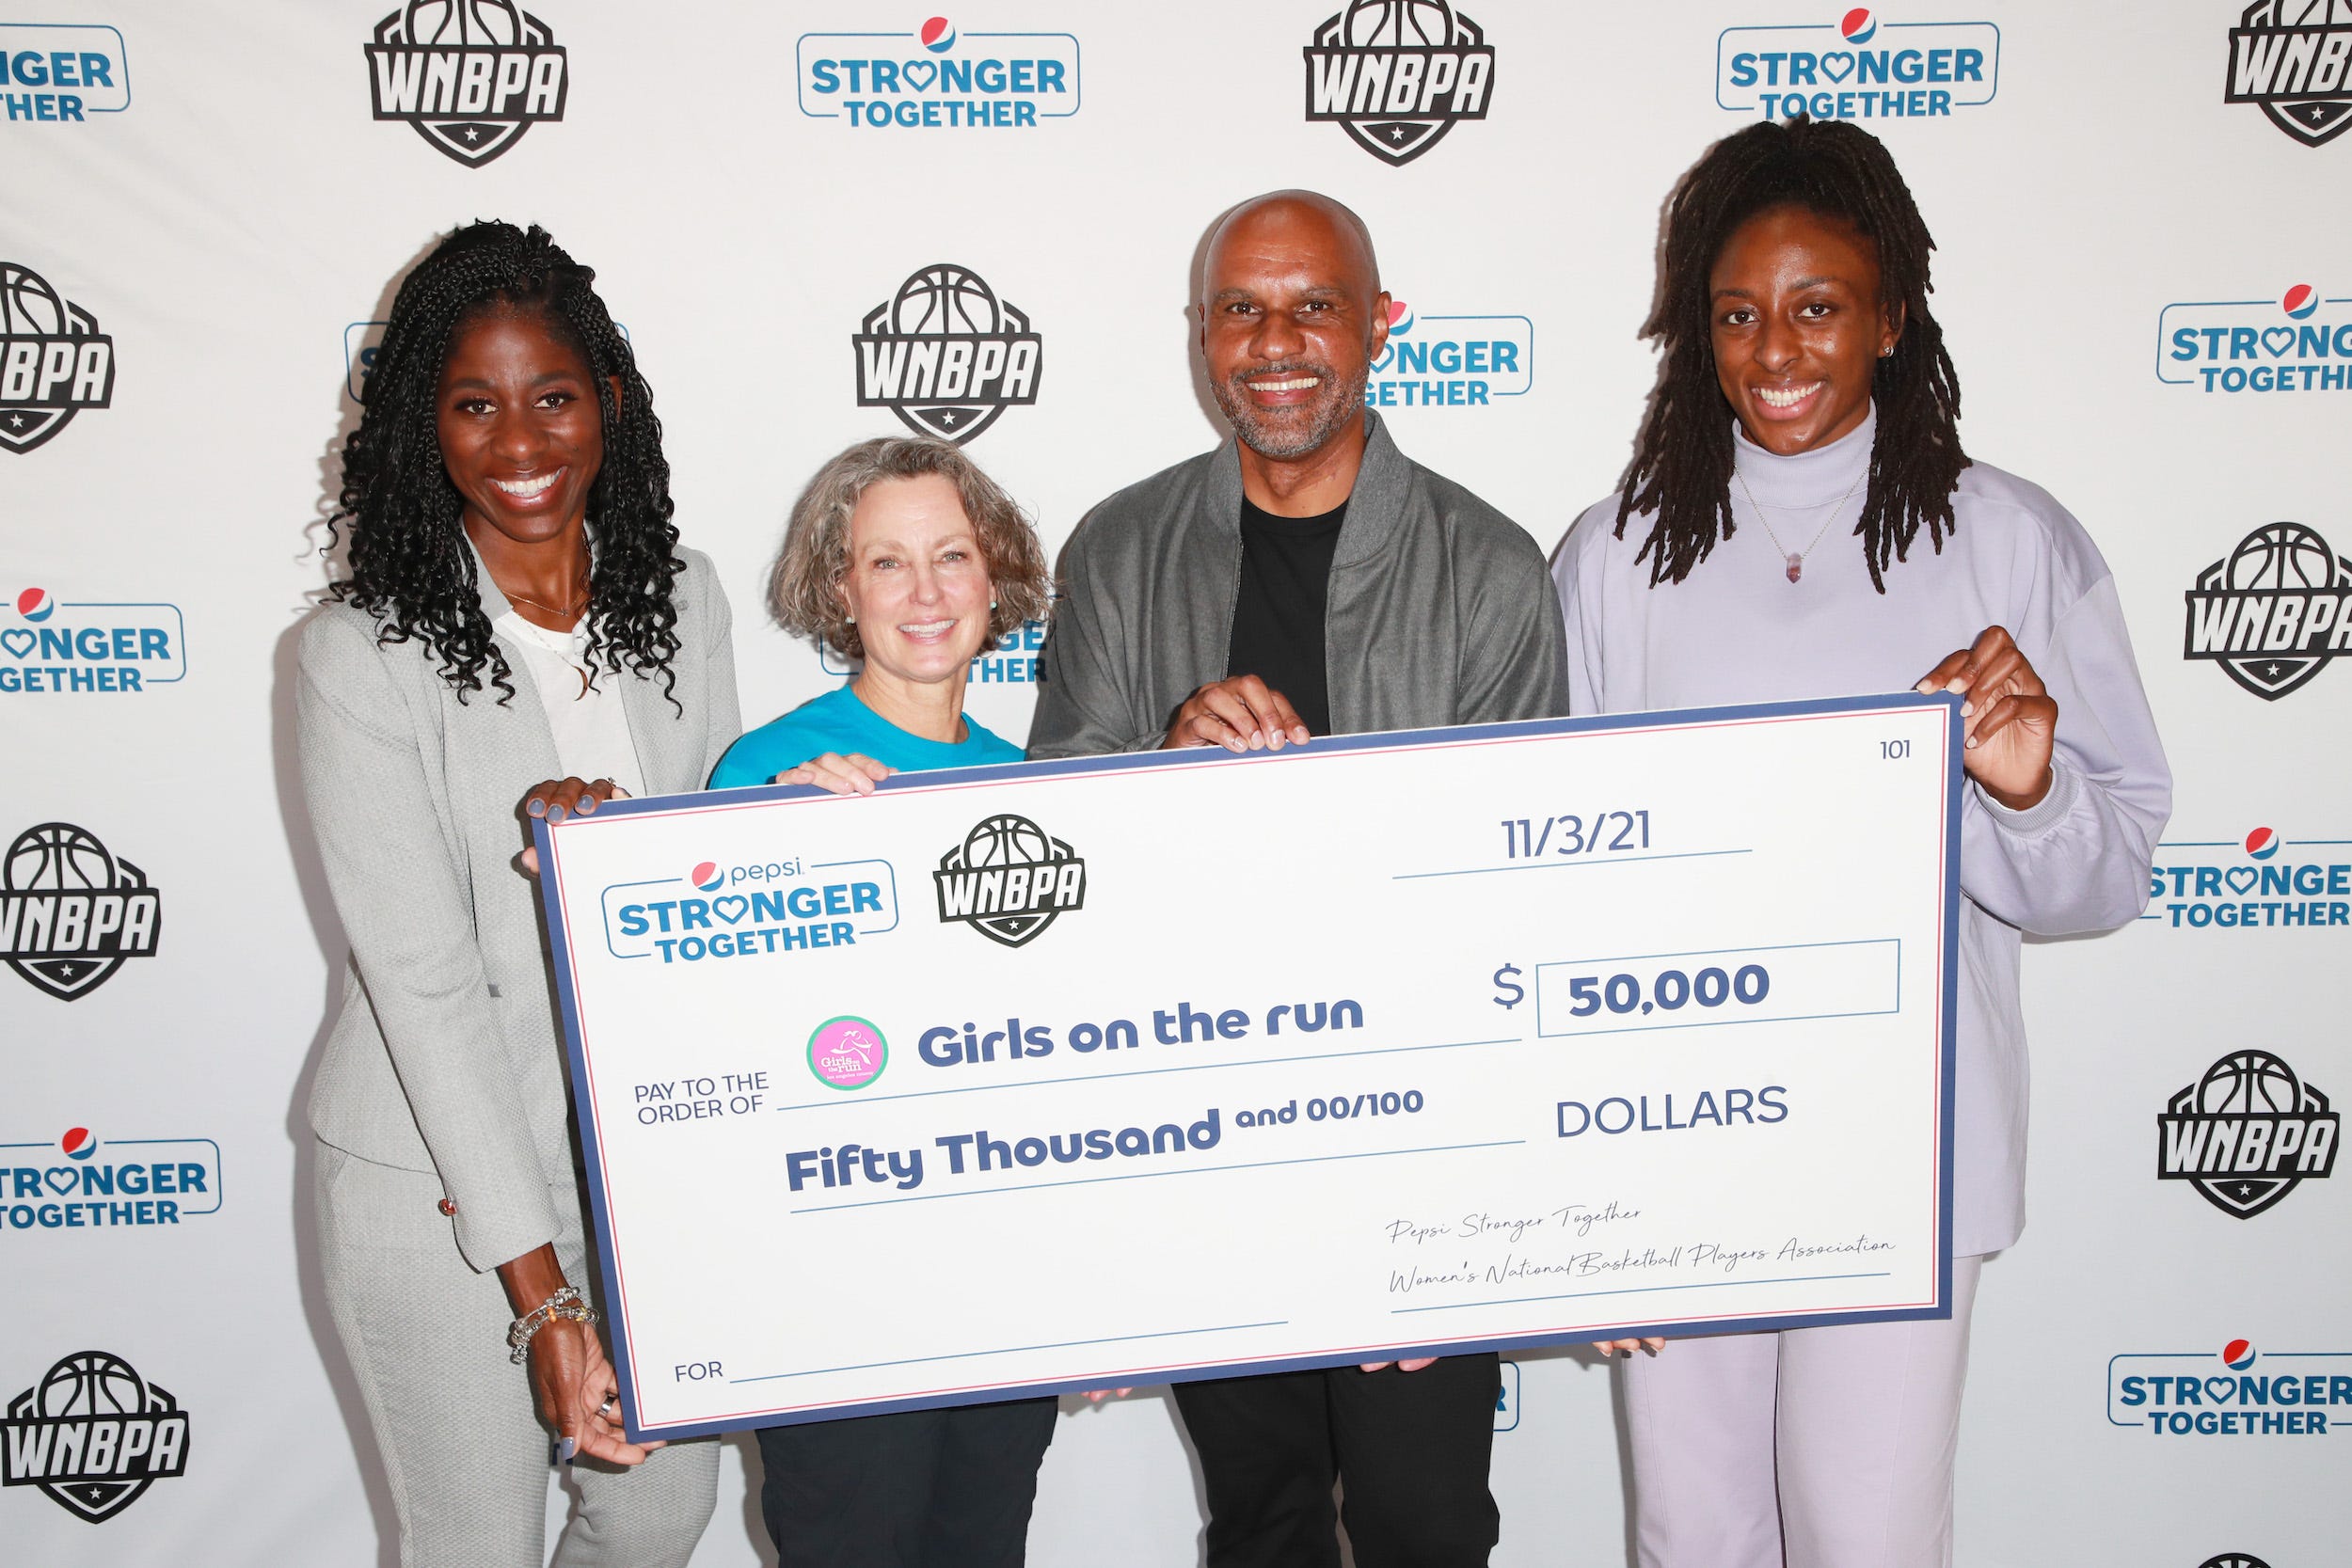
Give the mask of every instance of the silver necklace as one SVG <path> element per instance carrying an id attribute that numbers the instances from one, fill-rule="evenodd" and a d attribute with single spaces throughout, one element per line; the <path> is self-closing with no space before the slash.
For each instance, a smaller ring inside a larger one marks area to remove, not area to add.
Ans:
<path id="1" fill-rule="evenodd" d="M 1804 559 L 1820 542 L 1844 504 L 1851 499 L 1867 470 L 1868 465 L 1865 463 L 1845 493 L 1831 504 L 1820 527 L 1803 552 L 1789 552 L 1772 529 L 1766 510 L 1756 499 L 1736 467 L 1734 476 L 1777 550 L 1785 556 L 1787 579 L 1792 584 L 1800 582 Z"/>

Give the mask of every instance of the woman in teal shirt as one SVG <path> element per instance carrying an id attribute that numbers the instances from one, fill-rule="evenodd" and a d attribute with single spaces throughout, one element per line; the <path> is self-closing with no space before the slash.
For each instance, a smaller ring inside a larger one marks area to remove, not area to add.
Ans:
<path id="1" fill-rule="evenodd" d="M 970 660 L 1005 633 L 1046 613 L 1046 559 L 1034 531 L 1009 498 L 954 445 L 928 438 L 882 438 L 854 445 L 823 467 L 796 505 L 769 587 L 770 609 L 787 631 L 818 637 L 865 668 L 848 683 L 744 735 L 723 755 L 710 779 L 714 789 L 770 783 L 818 784 L 840 793 L 866 793 L 890 773 L 1021 760 L 1022 752 L 962 714 Z"/>
<path id="2" fill-rule="evenodd" d="M 931 439 L 896 438 L 861 442 L 826 464 L 796 504 L 770 585 L 769 603 L 779 624 L 798 636 L 815 635 L 865 667 L 848 683 L 739 737 L 722 758 L 709 780 L 713 788 L 773 783 L 819 785 L 838 793 L 867 793 L 891 773 L 1022 760 L 1022 752 L 962 714 L 970 661 L 983 647 L 1047 610 L 1047 571 L 1041 545 L 1013 501 L 955 446 Z M 762 1512 L 784 1563 L 813 1568 L 1019 1568 L 1041 1465 L 1057 1406 L 1051 1397 L 934 1410 L 902 1412 L 758 1431 L 763 1464 Z"/>

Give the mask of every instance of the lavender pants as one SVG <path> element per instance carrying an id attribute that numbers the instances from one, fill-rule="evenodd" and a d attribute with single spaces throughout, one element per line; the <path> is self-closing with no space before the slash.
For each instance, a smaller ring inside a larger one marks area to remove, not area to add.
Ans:
<path id="1" fill-rule="evenodd" d="M 1982 1258 L 1953 1259 L 1950 1320 L 1839 1326 L 1672 1340 L 1657 1357 L 1636 1354 L 1626 1366 L 1626 1393 L 1633 1455 L 1638 1558 L 1642 1568 L 1947 1568 L 1952 1551 L 1952 1477 L 1971 1312 Z"/>

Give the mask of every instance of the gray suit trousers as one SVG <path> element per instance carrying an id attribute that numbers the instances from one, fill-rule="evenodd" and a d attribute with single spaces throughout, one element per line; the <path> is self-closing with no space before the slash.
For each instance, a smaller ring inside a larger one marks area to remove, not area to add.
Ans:
<path id="1" fill-rule="evenodd" d="M 512 1317 L 496 1274 L 473 1272 L 454 1245 L 452 1222 L 437 1211 L 444 1188 L 438 1176 L 366 1162 L 323 1142 L 319 1148 L 316 1207 L 328 1306 L 361 1390 L 397 1513 L 403 1568 L 543 1568 L 551 1433 L 539 1418 L 525 1370 L 510 1363 L 503 1337 Z M 684 1568 L 714 1508 L 719 1452 L 715 1440 L 676 1443 L 627 1471 L 584 1460 L 573 1468 L 580 1502 L 553 1559 L 557 1568 Z M 562 1227 L 553 1242 L 566 1278 L 591 1295 L 578 1191 L 567 1187 L 548 1193 Z"/>

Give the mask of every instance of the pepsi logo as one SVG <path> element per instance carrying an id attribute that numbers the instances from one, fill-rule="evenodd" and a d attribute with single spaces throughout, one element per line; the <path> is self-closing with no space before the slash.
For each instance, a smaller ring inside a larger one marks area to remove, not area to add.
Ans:
<path id="1" fill-rule="evenodd" d="M 2281 298 L 2280 305 L 2283 311 L 2292 319 L 2302 320 L 2314 313 L 2318 301 L 2315 289 L 2309 283 L 2292 286 Z"/>
<path id="2" fill-rule="evenodd" d="M 919 39 L 924 48 L 933 53 L 945 53 L 953 47 L 958 39 L 957 29 L 945 18 L 935 16 L 926 21 L 920 28 Z"/>
<path id="3" fill-rule="evenodd" d="M 715 863 L 704 862 L 696 864 L 690 876 L 690 880 L 697 889 L 707 892 L 715 891 L 723 885 L 724 878 L 721 869 Z"/>
<path id="4" fill-rule="evenodd" d="M 55 602 L 46 590 L 39 588 L 27 588 L 20 593 L 15 601 L 18 613 L 28 621 L 40 622 L 49 619 L 55 609 Z"/>
<path id="5" fill-rule="evenodd" d="M 2265 827 L 2258 827 L 2247 835 L 2244 845 L 2247 853 L 2252 858 L 2258 860 L 2267 860 L 2276 854 L 2282 841 L 2273 829 Z"/>
<path id="6" fill-rule="evenodd" d="M 70 1158 L 80 1161 L 87 1161 L 92 1156 L 97 1147 L 97 1141 L 88 1128 L 76 1127 L 69 1130 L 59 1140 L 59 1148 Z"/>
<path id="7" fill-rule="evenodd" d="M 1839 32 L 1847 41 L 1857 44 L 1867 43 L 1874 37 L 1878 24 L 1873 12 L 1866 8 L 1855 8 L 1846 12 L 1839 23 Z"/>
<path id="8" fill-rule="evenodd" d="M 2221 1358 L 2229 1369 L 2234 1371 L 2243 1371 L 2253 1366 L 2258 1354 L 2249 1340 L 2239 1338 L 2228 1342 L 2221 1352 Z"/>
<path id="9" fill-rule="evenodd" d="M 1414 314 L 1408 304 L 1401 300 L 1392 300 L 1389 308 L 1389 329 L 1391 335 L 1409 333 L 1415 322 Z"/>

